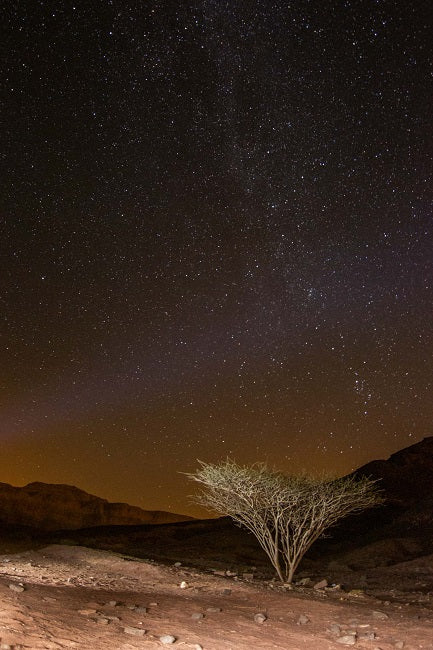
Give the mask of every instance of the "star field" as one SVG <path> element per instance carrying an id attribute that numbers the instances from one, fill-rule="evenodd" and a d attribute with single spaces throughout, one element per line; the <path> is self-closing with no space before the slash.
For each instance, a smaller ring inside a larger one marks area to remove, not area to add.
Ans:
<path id="1" fill-rule="evenodd" d="M 97 495 L 154 509 L 196 512 L 187 499 L 190 488 L 180 472 L 194 471 L 197 458 L 211 462 L 231 456 L 242 462 L 267 461 L 283 470 L 346 472 L 374 458 L 383 457 L 432 433 L 433 343 L 432 89 L 431 22 L 428 3 L 351 0 L 248 2 L 244 0 L 197 0 L 137 3 L 102 0 L 96 4 L 39 2 L 24 6 L 8 2 L 3 25 L 5 49 L 1 92 L 5 118 L 2 136 L 0 315 L 1 438 L 0 481 L 21 485 L 34 480 L 74 484 Z"/>

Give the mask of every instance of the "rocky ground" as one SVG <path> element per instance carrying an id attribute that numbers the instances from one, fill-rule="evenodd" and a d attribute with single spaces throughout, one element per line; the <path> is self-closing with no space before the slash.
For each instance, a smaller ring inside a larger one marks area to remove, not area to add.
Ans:
<path id="1" fill-rule="evenodd" d="M 204 570 L 185 566 L 164 565 L 151 560 L 77 546 L 51 545 L 40 549 L 21 550 L 0 555 L 0 650 L 76 648 L 82 650 L 128 650 L 169 646 L 193 650 L 311 649 L 330 650 L 347 646 L 372 650 L 406 649 L 433 649 L 433 591 L 430 591 L 433 572 L 432 556 L 381 568 L 382 579 L 377 571 L 373 588 L 351 589 L 317 583 L 304 576 L 301 584 L 289 589 L 260 578 L 253 573 L 245 575 L 230 571 L 228 576 L 222 568 Z"/>

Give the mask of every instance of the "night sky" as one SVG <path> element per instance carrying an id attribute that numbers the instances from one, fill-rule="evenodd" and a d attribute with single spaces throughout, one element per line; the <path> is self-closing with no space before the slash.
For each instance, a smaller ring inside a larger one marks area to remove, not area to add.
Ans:
<path id="1" fill-rule="evenodd" d="M 267 461 L 282 470 L 345 473 L 374 458 L 382 458 L 433 433 L 433 356 L 432 75 L 430 3 L 371 0 L 229 0 L 123 1 L 97 0 L 90 2 L 6 2 L 2 18 L 3 37 L 0 229 L 0 481 L 20 485 L 36 480 L 72 484 L 103 497 L 148 508 L 196 514 L 187 497 L 194 489 L 181 473 L 195 470 L 197 458 L 214 462 L 230 456 L 241 462 Z"/>

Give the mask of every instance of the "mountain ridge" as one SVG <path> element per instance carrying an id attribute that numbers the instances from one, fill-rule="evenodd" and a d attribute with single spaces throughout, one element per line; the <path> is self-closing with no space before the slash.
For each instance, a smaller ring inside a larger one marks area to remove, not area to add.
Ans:
<path id="1" fill-rule="evenodd" d="M 91 526 L 137 525 L 144 524 L 164 524 L 191 520 L 192 518 L 184 515 L 162 511 L 148 511 L 141 508 L 120 502 L 110 502 L 106 499 L 90 494 L 76 486 L 64 484 L 53 484 L 35 481 L 21 487 L 17 487 L 9 484 L 0 482 L 0 524 L 8 526 L 27 526 L 43 530 L 74 530 Z"/>

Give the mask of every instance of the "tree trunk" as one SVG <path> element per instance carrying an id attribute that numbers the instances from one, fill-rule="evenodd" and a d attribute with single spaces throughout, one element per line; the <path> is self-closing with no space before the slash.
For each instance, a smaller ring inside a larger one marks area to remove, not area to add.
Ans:
<path id="1" fill-rule="evenodd" d="M 286 583 L 291 584 L 293 580 L 293 577 L 297 567 L 297 563 L 293 565 L 290 565 L 287 570 Z"/>

